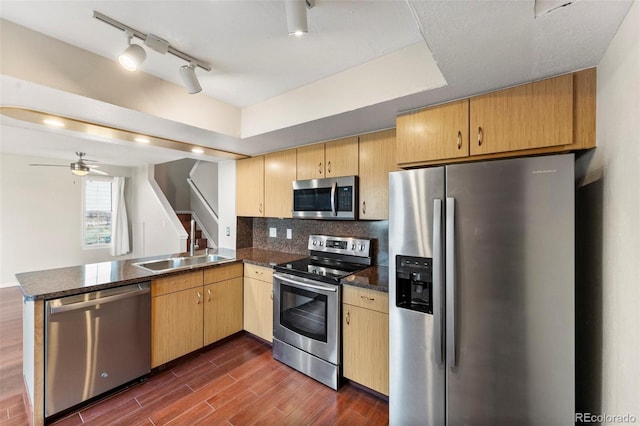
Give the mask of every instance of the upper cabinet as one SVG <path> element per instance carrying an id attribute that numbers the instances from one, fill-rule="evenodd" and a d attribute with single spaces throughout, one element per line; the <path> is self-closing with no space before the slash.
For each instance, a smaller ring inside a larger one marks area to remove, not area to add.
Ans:
<path id="1" fill-rule="evenodd" d="M 595 147 L 595 92 L 596 72 L 594 68 L 582 71 L 493 92 L 463 100 L 435 106 L 397 116 L 397 144 L 398 164 L 405 167 L 461 161 L 472 159 L 477 160 L 493 158 L 567 151 Z"/>
<path id="2" fill-rule="evenodd" d="M 260 217 L 264 217 L 264 156 L 258 156 L 236 161 L 236 216 Z"/>
<path id="3" fill-rule="evenodd" d="M 292 218 L 292 181 L 296 180 L 296 149 L 289 150 L 266 154 L 264 158 L 264 215 L 267 217 L 288 218 Z"/>
<path id="4" fill-rule="evenodd" d="M 519 86 L 474 97 L 470 101 L 471 155 L 477 155 L 572 144 L 573 140 L 573 74 L 562 76 Z"/>
<path id="5" fill-rule="evenodd" d="M 408 114 L 397 117 L 397 132 L 399 142 L 397 148 L 397 160 L 399 164 L 415 162 L 417 158 L 424 161 L 465 157 L 469 156 L 469 99 L 458 101 L 427 108 Z"/>
<path id="6" fill-rule="evenodd" d="M 394 128 L 390 130 L 362 135 L 359 141 L 359 201 L 360 205 L 359 218 L 365 220 L 388 220 L 388 173 L 397 170 L 396 161 L 396 132 Z"/>
<path id="7" fill-rule="evenodd" d="M 358 137 L 356 136 L 320 144 L 316 144 L 297 148 L 297 180 L 315 179 L 331 177 L 358 175 Z"/>

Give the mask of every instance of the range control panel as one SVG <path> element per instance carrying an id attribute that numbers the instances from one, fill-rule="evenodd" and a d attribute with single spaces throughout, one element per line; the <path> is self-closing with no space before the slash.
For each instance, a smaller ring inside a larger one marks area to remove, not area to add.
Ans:
<path id="1" fill-rule="evenodd" d="M 319 251 L 327 253 L 332 253 L 351 256 L 366 257 L 371 257 L 371 240 L 349 237 L 341 237 L 318 235 L 309 235 L 308 249 L 311 251 Z"/>

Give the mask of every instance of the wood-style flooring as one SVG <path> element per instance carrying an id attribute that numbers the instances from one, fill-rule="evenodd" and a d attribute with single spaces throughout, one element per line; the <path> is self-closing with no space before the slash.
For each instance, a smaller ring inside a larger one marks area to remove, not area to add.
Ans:
<path id="1" fill-rule="evenodd" d="M 269 345 L 247 334 L 240 334 L 154 374 L 145 381 L 97 403 L 74 412 L 54 423 L 60 426 L 87 424 L 92 425 L 246 425 L 250 424 L 305 425 L 388 425 L 388 402 L 348 383 L 337 392 L 274 360 Z M 0 289 L 0 425 L 27 425 L 22 398 L 22 304 L 19 288 Z"/>

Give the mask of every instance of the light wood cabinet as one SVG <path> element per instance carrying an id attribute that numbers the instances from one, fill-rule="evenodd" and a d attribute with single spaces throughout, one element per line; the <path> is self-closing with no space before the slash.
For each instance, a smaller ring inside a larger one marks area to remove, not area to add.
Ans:
<path id="1" fill-rule="evenodd" d="M 390 130 L 362 135 L 359 139 L 359 218 L 366 220 L 388 220 L 388 173 L 397 169 L 396 160 L 396 132 L 394 128 Z"/>
<path id="2" fill-rule="evenodd" d="M 470 98 L 470 122 L 471 136 L 470 151 L 471 155 L 487 154 L 573 144 L 573 74 L 558 77 L 535 82 Z"/>
<path id="3" fill-rule="evenodd" d="M 244 271 L 244 330 L 272 343 L 273 333 L 273 298 L 272 269 L 249 264 L 245 264 Z"/>
<path id="4" fill-rule="evenodd" d="M 347 378 L 385 395 L 389 394 L 389 337 L 388 294 L 350 286 L 343 286 L 343 375 Z"/>
<path id="5" fill-rule="evenodd" d="M 570 151 L 595 148 L 596 69 L 592 68 L 573 73 L 476 96 L 472 98 L 431 107 L 397 116 L 397 144 L 398 164 L 403 167 L 448 163 Z M 468 111 L 466 119 L 463 113 L 466 107 Z M 465 118 L 468 124 L 464 126 Z"/>
<path id="6" fill-rule="evenodd" d="M 230 264 L 204 270 L 204 309 L 203 320 L 204 324 L 203 333 L 203 345 L 208 345 L 233 334 L 243 329 L 243 266 L 241 263 Z"/>
<path id="7" fill-rule="evenodd" d="M 398 136 L 397 159 L 400 164 L 413 162 L 417 159 L 425 161 L 454 158 L 468 157 L 469 153 L 469 99 L 462 100 L 442 105 L 438 105 L 397 117 L 397 132 Z"/>
<path id="8" fill-rule="evenodd" d="M 183 274 L 154 281 L 152 285 L 152 341 L 151 362 L 152 368 L 163 364 L 202 347 L 203 343 L 203 273 L 199 272 Z"/>
<path id="9" fill-rule="evenodd" d="M 258 156 L 236 161 L 236 216 L 260 217 L 264 217 L 264 156 Z"/>
<path id="10" fill-rule="evenodd" d="M 296 181 L 296 150 L 292 149 L 268 154 L 264 157 L 264 217 L 288 218 L 292 218 L 292 181 Z"/>
<path id="11" fill-rule="evenodd" d="M 299 180 L 358 175 L 358 136 L 297 148 L 297 179 Z"/>

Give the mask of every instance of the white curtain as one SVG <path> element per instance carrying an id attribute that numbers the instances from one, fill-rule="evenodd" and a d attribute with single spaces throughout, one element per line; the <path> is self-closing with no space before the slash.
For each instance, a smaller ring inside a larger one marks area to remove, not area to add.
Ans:
<path id="1" fill-rule="evenodd" d="M 114 256 L 120 256 L 129 253 L 130 250 L 129 241 L 128 222 L 126 209 L 124 191 L 125 181 L 125 177 L 113 177 L 113 205 L 112 226 L 111 255 Z"/>

